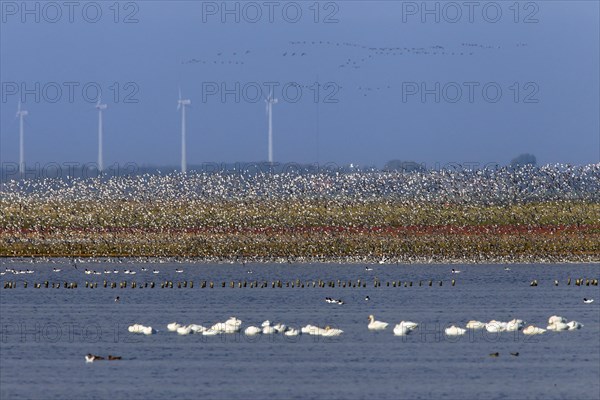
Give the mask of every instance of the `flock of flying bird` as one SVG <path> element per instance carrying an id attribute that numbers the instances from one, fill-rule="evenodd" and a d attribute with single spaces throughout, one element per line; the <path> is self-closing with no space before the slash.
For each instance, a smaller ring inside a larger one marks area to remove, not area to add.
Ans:
<path id="1" fill-rule="evenodd" d="M 311 57 L 318 58 L 319 66 L 327 59 L 337 60 L 337 69 L 348 70 L 358 70 L 376 62 L 387 62 L 396 58 L 421 56 L 434 57 L 460 57 L 473 56 L 479 51 L 499 51 L 502 47 L 498 45 L 468 42 L 455 46 L 442 45 L 438 44 L 414 47 L 404 46 L 374 46 L 351 42 L 344 42 L 329 40 L 301 40 L 288 42 L 291 47 L 279 52 L 280 57 L 288 59 L 300 58 L 307 59 Z M 249 57 L 256 55 L 250 50 L 242 51 L 219 51 L 213 56 L 206 58 L 193 58 L 182 61 L 182 64 L 217 65 L 221 66 L 228 65 L 243 65 L 252 61 Z M 364 96 L 385 89 L 399 89 L 393 85 L 371 86 L 365 84 L 357 86 L 357 90 Z M 514 48 L 527 47 L 527 43 L 520 42 L 507 47 Z M 256 57 L 256 60 L 263 60 L 263 57 Z"/>
<path id="2" fill-rule="evenodd" d="M 182 202 L 213 200 L 294 199 L 321 198 L 364 201 L 368 199 L 377 198 L 415 202 L 452 203 L 478 205 L 492 204 L 501 205 L 530 202 L 579 200 L 596 202 L 600 201 L 600 163 L 578 166 L 556 164 L 538 167 L 471 169 L 458 166 L 446 169 L 406 172 L 369 171 L 365 172 L 342 173 L 336 170 L 311 173 L 288 172 L 282 173 L 231 171 L 214 173 L 197 173 L 158 175 L 132 175 L 99 179 L 62 179 L 12 180 L 2 184 L 3 202 L 26 209 L 29 203 L 43 201 L 59 205 L 63 202 L 79 202 L 104 200 L 111 203 L 129 200 L 167 202 Z M 9 221 L 0 216 L 0 224 L 7 229 L 21 229 L 14 221 Z"/>
<path id="3" fill-rule="evenodd" d="M 352 42 L 343 42 L 328 40 L 298 40 L 288 42 L 292 47 L 279 52 L 280 57 L 288 59 L 300 58 L 307 59 L 311 57 L 318 58 L 319 65 L 330 58 L 336 60 L 338 69 L 349 70 L 355 70 L 363 68 L 370 64 L 378 62 L 387 62 L 397 57 L 418 56 L 438 57 L 443 56 L 458 57 L 473 56 L 478 51 L 499 51 L 502 46 L 480 43 L 462 43 L 454 47 L 437 44 L 426 46 L 411 47 L 405 46 L 373 46 Z M 182 64 L 194 64 L 210 66 L 243 65 L 251 62 L 251 58 L 256 52 L 249 50 L 241 51 L 219 51 L 210 57 L 206 58 L 193 58 L 182 61 Z M 355 88 L 364 96 L 386 89 L 399 90 L 394 85 L 372 86 L 362 84 Z M 521 42 L 508 46 L 518 48 L 527 47 L 527 43 Z M 298 83 L 298 86 L 306 87 L 310 86 Z M 257 60 L 264 60 L 257 56 Z"/>

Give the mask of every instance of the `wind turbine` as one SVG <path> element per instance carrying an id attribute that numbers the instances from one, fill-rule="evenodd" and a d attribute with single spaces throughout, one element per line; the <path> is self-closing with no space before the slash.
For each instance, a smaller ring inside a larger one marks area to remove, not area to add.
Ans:
<path id="1" fill-rule="evenodd" d="M 107 104 L 101 104 L 101 98 L 99 97 L 98 101 L 95 107 L 98 109 L 98 171 L 101 173 L 103 170 L 103 117 L 102 119 L 103 110 L 107 110 Z"/>
<path id="2" fill-rule="evenodd" d="M 181 90 L 179 88 L 179 97 L 177 109 L 178 111 L 181 107 L 182 114 L 181 131 L 181 172 L 185 174 L 187 169 L 186 154 L 186 119 L 185 115 L 186 107 L 192 104 L 190 99 L 182 99 Z"/>
<path id="3" fill-rule="evenodd" d="M 21 176 L 23 176 L 25 171 L 24 150 L 24 117 L 28 115 L 28 111 L 21 109 L 21 102 L 19 99 L 18 106 L 16 115 L 19 119 L 19 171 Z"/>
<path id="4" fill-rule="evenodd" d="M 273 99 L 272 90 L 267 99 L 265 99 L 266 107 L 266 112 L 268 116 L 268 162 L 273 164 L 273 143 L 272 120 L 272 106 L 278 102 L 278 99 Z"/>

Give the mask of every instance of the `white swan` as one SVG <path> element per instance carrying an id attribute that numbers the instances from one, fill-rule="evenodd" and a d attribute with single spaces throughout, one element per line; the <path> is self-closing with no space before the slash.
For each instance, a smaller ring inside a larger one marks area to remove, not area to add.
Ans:
<path id="1" fill-rule="evenodd" d="M 143 325 L 139 324 L 135 324 L 128 327 L 128 331 L 131 333 L 140 333 L 144 327 Z"/>
<path id="2" fill-rule="evenodd" d="M 571 321 L 566 324 L 568 326 L 568 330 L 575 330 L 580 329 L 584 326 L 582 324 L 576 321 Z"/>
<path id="3" fill-rule="evenodd" d="M 550 325 L 558 322 L 562 323 L 566 323 L 568 321 L 564 318 L 559 316 L 553 315 L 548 320 L 548 324 Z"/>
<path id="4" fill-rule="evenodd" d="M 562 322 L 555 322 L 553 323 L 548 325 L 546 329 L 548 330 L 555 331 L 562 331 L 567 330 L 570 328 L 569 327 L 566 323 Z"/>
<path id="5" fill-rule="evenodd" d="M 191 330 L 193 332 L 197 334 L 201 333 L 208 329 L 203 326 L 195 324 L 190 324 L 189 327 Z"/>
<path id="6" fill-rule="evenodd" d="M 384 330 L 390 324 L 385 322 L 380 321 L 376 321 L 373 315 L 369 315 L 368 320 L 369 318 L 370 323 L 368 325 L 368 329 L 371 330 Z"/>
<path id="7" fill-rule="evenodd" d="M 519 319 L 513 319 L 506 324 L 506 331 L 516 331 L 521 330 L 524 326 L 524 321 Z"/>
<path id="8" fill-rule="evenodd" d="M 445 329 L 445 334 L 449 336 L 456 336 L 463 335 L 466 333 L 466 329 L 464 329 L 453 325 Z"/>
<path id="9" fill-rule="evenodd" d="M 583 301 L 585 304 L 590 304 L 594 302 L 594 299 L 590 299 L 584 298 Z"/>
<path id="10" fill-rule="evenodd" d="M 394 327 L 393 331 L 394 335 L 399 336 L 403 336 L 407 335 L 412 332 L 412 331 L 418 327 L 418 324 L 413 322 L 407 321 L 402 321 Z"/>
<path id="11" fill-rule="evenodd" d="M 225 323 L 225 324 L 239 327 L 242 323 L 243 322 L 235 317 L 230 317 Z"/>
<path id="12" fill-rule="evenodd" d="M 286 336 L 298 336 L 300 333 L 297 329 L 289 328 L 284 332 L 285 337 Z"/>
<path id="13" fill-rule="evenodd" d="M 523 334 L 528 335 L 535 335 L 542 334 L 547 331 L 541 328 L 530 325 L 523 329 Z"/>
<path id="14" fill-rule="evenodd" d="M 312 334 L 310 333 L 315 327 L 312 325 L 309 324 L 301 328 L 301 333 Z"/>
<path id="15" fill-rule="evenodd" d="M 229 318 L 225 323 L 224 332 L 227 333 L 236 333 L 240 331 L 242 323 L 242 321 L 234 317 Z"/>
<path id="16" fill-rule="evenodd" d="M 341 335 L 343 332 L 343 330 L 335 328 L 332 328 L 328 326 L 324 327 L 326 328 L 320 330 L 319 334 L 322 336 L 326 337 L 337 336 Z"/>
<path id="17" fill-rule="evenodd" d="M 219 334 L 221 332 L 211 329 L 207 329 L 202 332 L 202 335 L 207 336 L 214 336 Z"/>
<path id="18" fill-rule="evenodd" d="M 189 335 L 192 331 L 191 327 L 189 325 L 187 326 L 182 326 L 177 329 L 177 334 L 182 335 Z"/>
<path id="19" fill-rule="evenodd" d="M 135 324 L 128 327 L 128 331 L 132 333 L 150 335 L 156 332 L 152 327 L 139 324 Z"/>
<path id="20" fill-rule="evenodd" d="M 281 323 L 278 323 L 273 327 L 276 331 L 278 333 L 282 333 L 286 331 L 286 325 Z"/>
<path id="21" fill-rule="evenodd" d="M 213 330 L 222 333 L 226 331 L 227 327 L 226 323 L 220 322 L 219 322 L 211 326 L 210 330 Z"/>
<path id="22" fill-rule="evenodd" d="M 177 331 L 178 328 L 182 326 L 181 325 L 175 322 L 171 323 L 170 322 L 167 326 L 168 331 L 173 331 L 171 332 Z"/>
<path id="23" fill-rule="evenodd" d="M 485 328 L 486 324 L 483 322 L 478 321 L 474 320 L 470 320 L 466 325 L 466 328 L 469 329 L 478 330 L 476 329 L 481 329 Z"/>
<path id="24" fill-rule="evenodd" d="M 276 332 L 275 328 L 269 325 L 263 327 L 262 332 L 264 334 L 272 334 L 276 333 Z"/>
<path id="25" fill-rule="evenodd" d="M 150 326 L 144 326 L 141 332 L 142 334 L 147 335 L 151 335 L 155 333 L 156 331 Z"/>
<path id="26" fill-rule="evenodd" d="M 261 327 L 263 327 L 270 326 L 271 322 L 269 320 L 265 320 L 261 325 Z"/>
<path id="27" fill-rule="evenodd" d="M 493 333 L 503 332 L 506 330 L 507 324 L 506 322 L 496 321 L 497 320 L 492 320 L 486 324 L 485 328 L 488 332 Z"/>
<path id="28" fill-rule="evenodd" d="M 254 326 L 248 326 L 244 331 L 245 334 L 248 335 L 256 335 L 260 333 L 262 333 L 262 328 L 261 328 Z"/>

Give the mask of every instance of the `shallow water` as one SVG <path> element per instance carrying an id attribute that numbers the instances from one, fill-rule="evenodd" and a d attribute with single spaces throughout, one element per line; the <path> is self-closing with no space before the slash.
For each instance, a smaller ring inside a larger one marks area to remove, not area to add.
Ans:
<path id="1" fill-rule="evenodd" d="M 4 259 L 1 268 L 32 269 L 33 275 L 3 275 L 0 282 L 28 280 L 30 288 L 0 289 L 0 398 L 48 399 L 148 398 L 321 398 L 334 399 L 463 398 L 600 399 L 600 298 L 598 287 L 566 285 L 567 278 L 599 278 L 599 264 L 541 265 L 510 265 L 511 271 L 504 271 L 505 265 L 376 265 L 368 273 L 362 265 L 304 265 L 80 264 L 76 270 L 68 264 L 21 264 Z M 338 339 L 303 335 L 296 338 L 266 335 L 250 338 L 243 335 L 180 336 L 165 329 L 168 322 L 213 324 L 234 315 L 243 321 L 243 327 L 260 324 L 265 319 L 297 327 L 309 324 L 335 326 L 345 331 Z M 545 329 L 548 317 L 555 314 L 584 323 L 582 330 L 529 337 L 509 331 L 498 335 L 476 330 L 460 338 L 445 337 L 443 329 L 451 324 L 464 326 L 469 319 L 506 321 L 517 317 Z M 280 280 L 366 280 L 367 288 L 220 288 L 221 281 Z M 149 282 L 193 280 L 194 288 L 139 288 L 113 289 L 101 287 L 104 279 Z M 421 323 L 419 330 L 406 337 L 394 337 L 392 327 L 403 319 Z M 79 289 L 33 289 L 32 282 L 78 281 Z M 122 361 L 84 363 L 85 353 L 122 355 Z M 391 324 L 384 332 L 369 332 L 366 326 L 369 313 Z M 128 334 L 127 326 L 135 323 L 153 326 L 159 332 L 151 336 Z M 84 275 L 83 269 L 120 269 L 119 275 Z M 386 281 L 413 281 L 413 287 L 386 287 Z M 324 297 L 343 298 L 345 305 L 326 304 Z M 214 289 L 199 287 L 200 280 L 219 282 Z M 98 289 L 84 288 L 84 281 L 100 282 Z M 382 287 L 372 287 L 375 276 L 382 281 Z M 125 269 L 137 270 L 136 276 L 122 274 Z M 597 299 L 593 304 L 583 304 L 584 297 Z M 531 279 L 538 279 L 539 287 L 529 287 Z M 451 275 L 451 268 L 461 269 L 461 274 Z M 500 352 L 499 358 L 488 357 L 491 352 Z M 52 272 L 53 267 L 63 268 L 61 273 Z M 427 285 L 429 279 L 436 281 L 432 288 Z M 175 268 L 184 268 L 184 273 L 175 273 Z M 112 301 L 120 295 L 121 303 Z"/>

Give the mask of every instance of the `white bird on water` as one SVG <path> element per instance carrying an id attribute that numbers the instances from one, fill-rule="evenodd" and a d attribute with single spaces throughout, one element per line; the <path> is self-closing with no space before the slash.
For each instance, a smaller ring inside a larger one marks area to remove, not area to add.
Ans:
<path id="1" fill-rule="evenodd" d="M 594 302 L 594 299 L 591 299 L 583 298 L 583 302 L 586 304 L 590 304 Z"/>
<path id="2" fill-rule="evenodd" d="M 254 326 L 250 326 L 246 328 L 244 332 L 247 335 L 256 335 L 260 333 L 262 333 L 262 328 L 261 328 Z"/>
<path id="3" fill-rule="evenodd" d="M 369 319 L 368 329 L 371 330 L 384 330 L 389 324 L 390 323 L 380 321 L 376 321 L 374 316 L 373 315 L 369 315 L 368 319 Z"/>
<path id="4" fill-rule="evenodd" d="M 170 322 L 167 326 L 168 331 L 177 331 L 178 328 L 182 326 L 181 325 L 175 322 L 171 323 Z"/>
<path id="5" fill-rule="evenodd" d="M 448 336 L 458 336 L 463 335 L 466 333 L 466 329 L 461 328 L 453 325 L 445 329 L 445 334 Z"/>
<path id="6" fill-rule="evenodd" d="M 395 336 L 404 336 L 409 334 L 418 327 L 418 324 L 414 322 L 408 321 L 402 321 L 394 327 L 393 332 Z"/>
<path id="7" fill-rule="evenodd" d="M 474 320 L 470 320 L 466 325 L 466 328 L 475 330 L 477 329 L 481 329 L 485 328 L 486 324 L 483 322 Z"/>
<path id="8" fill-rule="evenodd" d="M 529 326 L 528 326 L 523 330 L 523 334 L 528 335 L 534 335 L 543 334 L 547 330 L 531 325 Z"/>

